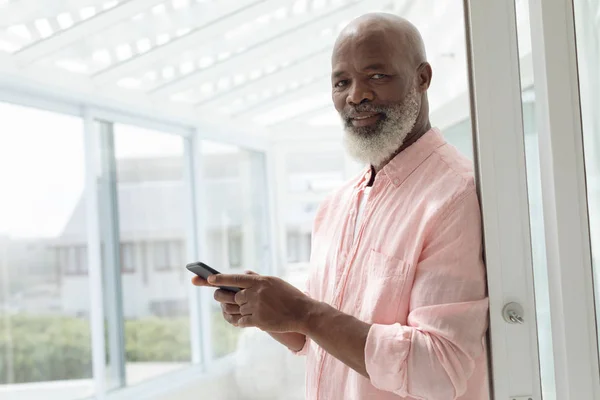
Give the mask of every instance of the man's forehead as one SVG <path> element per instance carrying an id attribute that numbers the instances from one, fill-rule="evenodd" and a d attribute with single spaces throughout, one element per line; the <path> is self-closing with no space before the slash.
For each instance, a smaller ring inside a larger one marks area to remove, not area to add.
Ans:
<path id="1" fill-rule="evenodd" d="M 401 49 L 402 42 L 401 38 L 397 36 L 393 37 L 382 30 L 373 30 L 364 32 L 360 31 L 350 31 L 339 38 L 334 47 L 332 55 L 333 59 L 341 58 L 357 52 L 365 56 L 376 56 L 380 54 L 389 57 L 391 53 L 394 53 Z"/>

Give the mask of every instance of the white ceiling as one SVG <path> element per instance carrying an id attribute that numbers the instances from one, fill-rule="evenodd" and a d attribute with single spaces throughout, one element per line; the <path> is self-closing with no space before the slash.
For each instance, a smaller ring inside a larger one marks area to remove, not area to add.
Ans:
<path id="1" fill-rule="evenodd" d="M 80 90 L 85 89 L 86 93 L 120 101 L 127 98 L 165 110 L 217 123 L 222 122 L 255 131 L 277 132 L 315 127 L 334 129 L 340 124 L 330 102 L 330 52 L 337 33 L 351 19 L 370 11 L 385 11 L 402 15 L 416 24 L 423 34 L 434 73 L 430 99 L 433 111 L 467 90 L 463 10 L 461 0 L 95 0 L 0 0 L 0 74 L 8 68 L 14 74 L 31 76 L 50 85 Z"/>

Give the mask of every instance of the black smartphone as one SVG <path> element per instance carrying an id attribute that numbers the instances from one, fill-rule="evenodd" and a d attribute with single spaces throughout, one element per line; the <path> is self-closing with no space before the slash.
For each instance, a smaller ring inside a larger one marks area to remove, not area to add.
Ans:
<path id="1" fill-rule="evenodd" d="M 186 265 L 186 268 L 191 272 L 197 275 L 206 280 L 210 275 L 216 275 L 221 273 L 202 262 L 195 262 Z M 218 286 L 221 289 L 236 293 L 242 289 L 235 287 Z"/>

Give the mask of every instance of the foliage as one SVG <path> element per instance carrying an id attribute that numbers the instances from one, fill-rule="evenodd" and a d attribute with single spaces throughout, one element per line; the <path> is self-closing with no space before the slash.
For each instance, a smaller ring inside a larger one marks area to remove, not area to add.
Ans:
<path id="1" fill-rule="evenodd" d="M 82 318 L 54 316 L 19 315 L 5 316 L 0 315 L 0 384 L 34 382 L 75 379 L 90 379 L 92 375 L 92 363 L 90 330 L 88 320 Z M 125 321 L 125 348 L 127 362 L 189 362 L 191 358 L 189 319 L 181 317 L 175 318 L 163 318 L 152 317 Z M 212 332 L 215 356 L 222 356 L 235 350 L 239 331 L 225 323 L 219 311 L 215 310 L 212 315 Z"/>

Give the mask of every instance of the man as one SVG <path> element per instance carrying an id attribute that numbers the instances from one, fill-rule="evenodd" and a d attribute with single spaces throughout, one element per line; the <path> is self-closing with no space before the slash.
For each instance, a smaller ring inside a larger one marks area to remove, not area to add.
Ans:
<path id="1" fill-rule="evenodd" d="M 341 33 L 334 47 L 332 59 L 332 98 L 344 124 L 346 147 L 353 156 L 369 165 L 365 172 L 332 195 L 320 206 L 314 225 L 311 271 L 306 294 L 278 278 L 252 274 L 215 276 L 207 284 L 242 287 L 236 295 L 217 289 L 215 299 L 221 303 L 226 320 L 239 327 L 258 327 L 295 352 L 307 355 L 307 399 L 377 399 L 480 400 L 488 398 L 487 370 L 484 337 L 487 326 L 487 301 L 481 247 L 480 213 L 471 163 L 445 142 L 440 133 L 430 127 L 427 93 L 433 72 L 426 59 L 423 41 L 417 29 L 406 20 L 387 14 L 368 14 L 353 21 Z M 196 277 L 193 284 L 208 285 Z"/>

